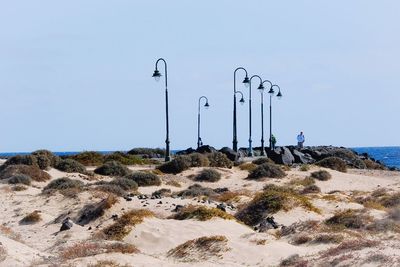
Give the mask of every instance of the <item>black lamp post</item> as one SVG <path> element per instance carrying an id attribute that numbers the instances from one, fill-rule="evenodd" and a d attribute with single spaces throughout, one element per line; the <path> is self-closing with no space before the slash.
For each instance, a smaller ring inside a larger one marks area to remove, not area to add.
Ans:
<path id="1" fill-rule="evenodd" d="M 281 99 L 282 96 L 280 88 L 278 85 L 272 85 L 268 93 L 269 93 L 270 97 L 270 129 L 269 144 L 269 148 L 272 149 L 272 97 L 274 96 L 275 92 L 273 88 L 276 87 L 278 88 L 278 92 L 276 96 L 279 98 L 277 99 Z"/>
<path id="2" fill-rule="evenodd" d="M 234 72 L 234 99 L 233 118 L 233 149 L 236 153 L 238 149 L 237 146 L 238 143 L 237 138 L 237 118 L 236 113 L 237 115 L 236 106 L 236 93 L 239 91 L 236 91 L 236 73 L 238 70 L 242 70 L 244 71 L 246 75 L 243 81 L 243 84 L 244 82 L 245 86 L 249 86 L 249 82 L 248 74 L 246 69 L 242 67 L 238 67 Z M 242 98 L 240 101 L 240 103 L 245 103 L 244 102 L 243 94 L 240 92 L 242 94 Z"/>
<path id="3" fill-rule="evenodd" d="M 204 106 L 207 110 L 209 107 L 208 98 L 205 96 L 201 96 L 198 101 L 198 135 L 197 148 L 198 148 L 202 145 L 202 141 L 200 135 L 200 111 L 201 111 L 200 107 L 201 99 L 205 99 L 206 101 L 205 105 Z"/>
<path id="4" fill-rule="evenodd" d="M 159 81 L 161 76 L 162 76 L 158 69 L 158 64 L 161 60 L 164 64 L 165 68 L 165 93 L 166 111 L 166 141 L 165 139 L 166 146 L 165 161 L 170 161 L 170 150 L 169 131 L 169 124 L 168 105 L 168 89 L 167 70 L 167 65 L 166 61 L 162 58 L 160 58 L 156 61 L 155 65 L 155 69 L 153 74 L 152 77 L 154 77 L 157 82 Z"/>
<path id="5" fill-rule="evenodd" d="M 263 156 L 265 155 L 264 138 L 264 102 L 263 104 L 264 99 L 263 95 L 264 91 L 264 86 L 260 89 L 261 101 L 261 137 L 261 155 Z M 262 83 L 262 84 L 266 83 L 266 82 L 270 84 L 270 91 L 272 87 L 272 83 L 268 80 L 264 80 Z"/>
<path id="6" fill-rule="evenodd" d="M 258 89 L 259 90 L 263 90 L 264 88 L 261 77 L 257 75 L 253 75 L 249 80 L 249 141 L 248 156 L 251 157 L 253 156 L 252 141 L 252 107 L 251 103 L 252 97 L 251 83 L 252 79 L 256 77 L 259 78 L 260 82 Z"/>

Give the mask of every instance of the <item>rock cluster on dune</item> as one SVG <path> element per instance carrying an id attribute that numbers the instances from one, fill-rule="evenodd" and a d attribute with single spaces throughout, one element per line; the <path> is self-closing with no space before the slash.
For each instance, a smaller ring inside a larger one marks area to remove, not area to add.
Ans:
<path id="1" fill-rule="evenodd" d="M 197 150 L 185 150 L 170 163 L 162 165 L 156 160 L 148 158 L 162 156 L 163 150 L 135 149 L 128 154 L 119 152 L 111 157 L 86 152 L 69 159 L 61 159 L 46 151 L 40 151 L 29 156 L 13 158 L 0 163 L 1 216 L 0 221 L 0 266 L 300 266 L 333 266 L 337 265 L 360 266 L 391 266 L 399 261 L 400 213 L 400 172 L 392 171 L 365 155 L 358 155 L 348 149 L 333 147 L 315 147 L 298 150 L 294 147 L 284 147 L 268 152 L 268 157 L 247 158 L 242 150 L 237 154 L 226 148 L 219 150 L 205 146 Z"/>

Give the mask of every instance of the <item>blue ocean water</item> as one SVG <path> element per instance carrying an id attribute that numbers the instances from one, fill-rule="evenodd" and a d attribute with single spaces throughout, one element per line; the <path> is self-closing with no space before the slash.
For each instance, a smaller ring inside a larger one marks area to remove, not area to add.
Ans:
<path id="1" fill-rule="evenodd" d="M 395 167 L 400 168 L 400 147 L 359 147 L 355 148 L 351 148 L 358 153 L 367 153 L 373 158 L 382 162 L 386 165 L 390 167 Z"/>

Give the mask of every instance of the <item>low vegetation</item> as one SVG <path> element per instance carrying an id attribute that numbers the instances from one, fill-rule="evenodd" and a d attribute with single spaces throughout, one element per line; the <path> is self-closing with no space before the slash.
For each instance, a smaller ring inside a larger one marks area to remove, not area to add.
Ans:
<path id="1" fill-rule="evenodd" d="M 152 193 L 152 197 L 153 196 L 168 197 L 171 196 L 172 192 L 171 189 L 164 188 L 160 188 L 162 189 L 157 190 Z"/>
<path id="2" fill-rule="evenodd" d="M 60 160 L 56 167 L 58 170 L 69 173 L 79 173 L 86 174 L 86 170 L 85 166 L 80 163 L 79 162 L 72 159 L 64 159 Z"/>
<path id="3" fill-rule="evenodd" d="M 132 148 L 128 153 L 128 154 L 133 155 L 139 155 L 143 156 L 147 158 L 156 158 L 165 156 L 165 149 L 157 148 Z"/>
<path id="4" fill-rule="evenodd" d="M 331 248 L 326 251 L 323 253 L 323 257 L 331 257 L 346 253 L 364 249 L 365 248 L 369 248 L 376 247 L 379 243 L 379 241 L 376 241 L 364 239 L 355 239 L 351 240 L 348 240 L 343 242 L 336 247 Z"/>
<path id="5" fill-rule="evenodd" d="M 134 180 L 123 177 L 118 177 L 109 182 L 109 184 L 117 186 L 124 190 L 129 191 L 135 191 L 138 189 L 138 185 Z"/>
<path id="6" fill-rule="evenodd" d="M 73 197 L 77 194 L 82 191 L 84 187 L 84 183 L 82 181 L 78 180 L 71 179 L 66 177 L 62 177 L 64 178 L 59 178 L 51 181 L 49 184 L 44 187 L 43 192 L 46 193 L 50 193 L 54 191 L 58 191 L 62 194 L 66 196 Z"/>
<path id="7" fill-rule="evenodd" d="M 258 165 L 257 164 L 246 162 L 248 163 L 243 163 L 238 166 L 239 168 L 239 169 L 243 170 L 252 171 L 257 168 Z"/>
<path id="8" fill-rule="evenodd" d="M 77 223 L 82 226 L 87 224 L 91 222 L 104 215 L 105 211 L 111 208 L 114 204 L 118 202 L 118 200 L 115 196 L 111 194 L 106 198 L 97 203 L 93 204 L 89 204 L 83 207 L 79 213 L 77 219 Z"/>
<path id="9" fill-rule="evenodd" d="M 295 206 L 301 206 L 306 209 L 315 212 L 319 213 L 320 211 L 315 207 L 312 204 L 307 197 L 301 195 L 291 188 L 283 186 L 267 185 L 262 192 L 256 194 L 254 198 L 245 206 L 236 213 L 235 217 L 239 220 L 243 222 L 248 225 L 253 226 L 261 222 L 262 219 L 266 216 L 277 212 L 281 210 L 288 210 Z"/>
<path id="10" fill-rule="evenodd" d="M 366 160 L 363 160 L 365 165 L 367 169 L 378 170 L 383 170 L 387 169 L 383 165 L 373 161 L 369 159 L 364 159 Z"/>
<path id="11" fill-rule="evenodd" d="M 340 211 L 336 213 L 331 217 L 325 220 L 325 224 L 334 229 L 340 230 L 343 229 L 358 229 L 365 228 L 370 221 L 371 223 L 371 217 L 365 214 L 365 212 L 359 210 L 355 210 L 347 209 L 349 210 Z"/>
<path id="12" fill-rule="evenodd" d="M 8 166 L 13 165 L 23 165 L 34 166 L 39 168 L 38 162 L 36 157 L 32 155 L 17 155 L 8 159 L 4 164 L 0 166 L 0 171 L 4 169 Z"/>
<path id="13" fill-rule="evenodd" d="M 181 197 L 188 198 L 190 198 L 202 196 L 210 197 L 216 195 L 215 191 L 213 189 L 206 187 L 202 187 L 202 186 L 198 184 L 193 184 L 195 185 L 190 186 L 186 189 L 179 192 L 178 193 L 177 195 Z"/>
<path id="14" fill-rule="evenodd" d="M 17 174 L 13 176 L 8 180 L 9 185 L 10 184 L 21 184 L 30 185 L 32 180 L 29 176 L 22 174 Z"/>
<path id="15" fill-rule="evenodd" d="M 143 209 L 138 210 L 131 210 L 125 213 L 120 217 L 114 223 L 107 227 L 103 229 L 99 235 L 101 238 L 109 240 L 121 240 L 127 235 L 128 235 L 134 226 L 143 222 L 144 218 L 155 216 L 151 211 Z"/>
<path id="16" fill-rule="evenodd" d="M 131 173 L 131 172 L 127 167 L 120 163 L 116 161 L 109 161 L 107 162 L 106 162 L 101 166 L 95 169 L 94 172 L 97 174 L 108 176 L 117 176 L 122 177 L 127 175 Z"/>
<path id="17" fill-rule="evenodd" d="M 146 163 L 146 161 L 140 157 L 138 156 L 127 154 L 126 154 L 122 152 L 115 152 L 111 154 L 105 156 L 105 162 L 112 161 L 116 161 L 124 165 L 141 165 Z"/>
<path id="18" fill-rule="evenodd" d="M 231 168 L 233 167 L 233 164 L 226 155 L 220 152 L 215 152 L 207 155 L 208 159 L 210 163 L 210 167 Z"/>
<path id="19" fill-rule="evenodd" d="M 0 180 L 5 179 L 11 178 L 12 176 L 19 175 L 24 175 L 28 176 L 34 181 L 41 182 L 49 180 L 51 177 L 49 174 L 43 171 L 38 167 L 37 166 L 19 165 L 10 165 L 0 172 Z"/>
<path id="20" fill-rule="evenodd" d="M 233 219 L 235 218 L 231 215 L 217 208 L 211 207 L 210 208 L 203 206 L 196 206 L 190 205 L 183 208 L 177 213 L 170 218 L 178 220 L 196 219 L 202 221 L 206 221 L 211 219 L 217 217 L 224 219 Z"/>
<path id="21" fill-rule="evenodd" d="M 270 159 L 266 157 L 263 157 L 256 159 L 252 161 L 252 163 L 257 165 L 261 165 L 265 163 L 275 164 L 274 163 L 271 159 Z"/>
<path id="22" fill-rule="evenodd" d="M 266 163 L 259 165 L 257 168 L 250 172 L 247 178 L 248 179 L 253 179 L 257 180 L 265 178 L 281 178 L 286 176 L 286 174 L 281 168 L 281 167 L 275 164 L 267 163 Z"/>
<path id="23" fill-rule="evenodd" d="M 214 169 L 203 169 L 199 174 L 195 176 L 195 180 L 197 181 L 206 182 L 216 182 L 220 180 L 221 178 L 221 174 L 217 171 Z"/>
<path id="24" fill-rule="evenodd" d="M 144 172 L 135 172 L 133 173 L 128 175 L 124 177 L 137 183 L 139 187 L 140 186 L 160 186 L 161 184 L 161 179 L 156 175 L 152 173 Z"/>
<path id="25" fill-rule="evenodd" d="M 321 170 L 313 172 L 312 171 L 311 176 L 312 178 L 322 181 L 326 181 L 330 179 L 331 179 L 331 174 L 325 170 Z"/>
<path id="26" fill-rule="evenodd" d="M 41 219 L 40 211 L 37 210 L 30 213 L 23 218 L 20 222 L 22 224 L 34 224 L 40 221 L 41 221 L 42 217 Z"/>
<path id="27" fill-rule="evenodd" d="M 167 256 L 174 258 L 180 261 L 187 262 L 194 262 L 207 260 L 211 258 L 222 258 L 222 253 L 228 251 L 229 247 L 227 246 L 228 240 L 225 236 L 215 236 L 205 237 L 207 236 L 191 240 L 190 240 L 180 245 L 175 248 L 168 251 Z"/>
<path id="28" fill-rule="evenodd" d="M 305 172 L 310 170 L 310 165 L 306 164 L 304 164 L 300 166 L 299 170 Z"/>
<path id="29" fill-rule="evenodd" d="M 169 174 L 177 174 L 182 172 L 190 168 L 190 162 L 188 157 L 186 156 L 177 156 L 172 160 L 161 165 L 157 167 L 161 172 Z"/>
<path id="30" fill-rule="evenodd" d="M 206 167 L 210 165 L 210 161 L 209 160 L 205 155 L 198 153 L 192 153 L 187 156 L 190 163 L 189 162 L 190 167 Z"/>
<path id="31" fill-rule="evenodd" d="M 46 150 L 37 150 L 32 153 L 33 156 L 36 157 L 37 163 L 39 167 L 39 168 L 44 170 L 49 168 L 50 167 L 55 167 L 61 159 L 50 151 Z"/>
<path id="32" fill-rule="evenodd" d="M 332 169 L 338 171 L 343 172 L 347 172 L 347 168 L 346 163 L 345 161 L 338 157 L 328 157 L 316 163 L 316 165 L 323 167 Z"/>
<path id="33" fill-rule="evenodd" d="M 102 165 L 104 161 L 104 157 L 101 153 L 93 151 L 87 151 L 71 156 L 71 160 L 72 159 L 80 163 L 85 166 L 97 166 Z"/>
<path id="34" fill-rule="evenodd" d="M 305 186 L 301 192 L 301 194 L 307 194 L 320 193 L 321 191 L 321 189 L 316 185 L 315 184 L 311 185 Z"/>

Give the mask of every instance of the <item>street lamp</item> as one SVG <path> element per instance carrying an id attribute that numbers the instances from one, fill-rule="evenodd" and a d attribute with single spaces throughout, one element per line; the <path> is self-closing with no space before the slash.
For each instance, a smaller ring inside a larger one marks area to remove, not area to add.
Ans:
<path id="1" fill-rule="evenodd" d="M 168 90 L 167 69 L 167 65 L 166 61 L 162 58 L 160 58 L 156 61 L 155 66 L 155 68 L 154 72 L 152 76 L 158 82 L 162 76 L 158 69 L 158 64 L 161 60 L 164 64 L 165 70 L 165 94 L 166 112 L 166 138 L 165 143 L 166 143 L 165 162 L 170 161 L 170 150 L 169 131 L 169 124 L 168 105 Z"/>
<path id="2" fill-rule="evenodd" d="M 271 151 L 272 145 L 272 97 L 274 96 L 275 92 L 273 88 L 276 87 L 278 88 L 278 92 L 276 96 L 280 99 L 282 98 L 282 94 L 279 86 L 277 85 L 272 85 L 268 93 L 269 93 L 270 97 L 270 130 L 269 143 L 269 147 Z"/>
<path id="3" fill-rule="evenodd" d="M 260 82 L 258 89 L 259 90 L 263 90 L 264 88 L 261 77 L 257 75 L 253 75 L 249 80 L 249 141 L 248 156 L 251 157 L 253 156 L 252 141 L 252 107 L 251 103 L 252 97 L 251 82 L 253 78 L 259 78 Z"/>
<path id="4" fill-rule="evenodd" d="M 234 99 L 233 118 L 233 149 L 236 153 L 238 149 L 237 146 L 238 141 L 237 140 L 237 122 L 236 99 L 236 93 L 237 95 L 236 86 L 236 72 L 239 70 L 243 70 L 245 73 L 245 77 L 243 81 L 244 85 L 247 87 L 248 87 L 250 82 L 248 76 L 247 70 L 246 69 L 242 67 L 238 67 L 234 72 Z M 243 104 L 244 102 L 243 94 L 240 92 L 242 95 L 241 101 L 239 102 Z"/>
<path id="5" fill-rule="evenodd" d="M 198 101 L 198 135 L 197 148 L 198 148 L 202 145 L 202 141 L 200 135 L 200 111 L 201 111 L 200 107 L 201 99 L 205 99 L 206 102 L 204 106 L 207 110 L 209 107 L 208 98 L 205 96 L 201 96 Z"/>
<path id="6" fill-rule="evenodd" d="M 263 92 L 264 94 L 264 86 L 261 87 L 263 88 L 259 89 L 261 98 L 261 156 L 263 156 L 265 155 L 264 138 L 264 101 Z M 264 80 L 262 83 L 262 85 L 264 85 L 264 83 L 269 83 L 270 87 L 270 91 L 272 87 L 272 83 L 268 80 Z"/>

